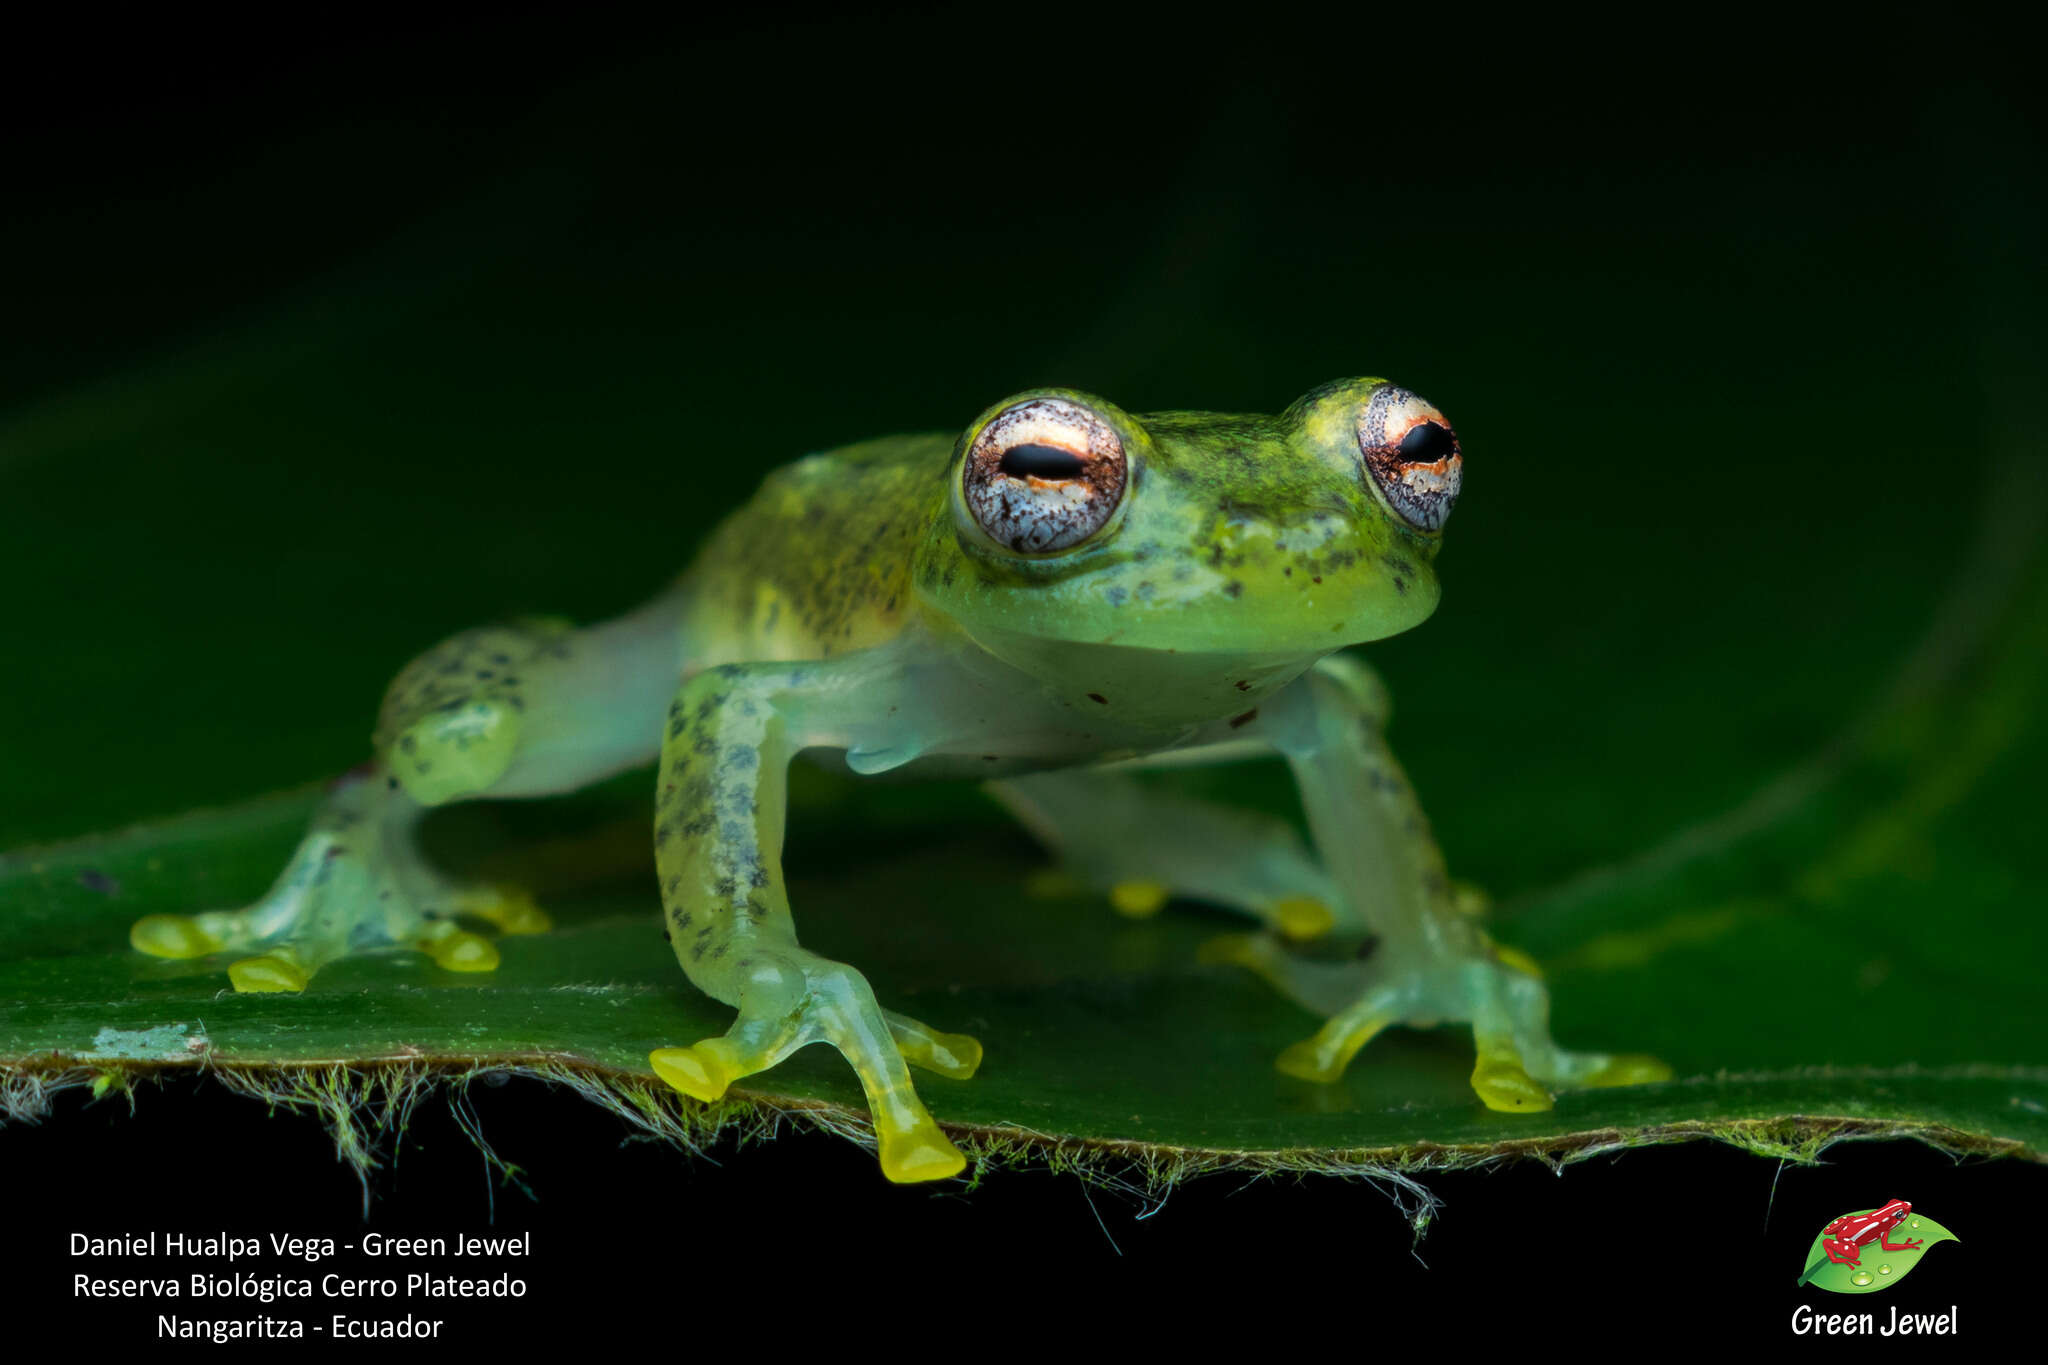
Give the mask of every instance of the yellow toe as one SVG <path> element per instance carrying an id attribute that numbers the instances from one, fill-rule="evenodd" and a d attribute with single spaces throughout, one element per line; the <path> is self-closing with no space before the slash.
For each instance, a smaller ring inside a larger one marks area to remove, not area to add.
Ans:
<path id="1" fill-rule="evenodd" d="M 1543 973 L 1537 962 L 1526 953 L 1518 949 L 1504 945 L 1495 944 L 1492 949 L 1494 956 L 1502 965 L 1529 977 L 1539 980 L 1543 979 Z"/>
<path id="2" fill-rule="evenodd" d="M 963 1080 L 972 1078 L 983 1060 L 984 1052 L 982 1044 L 972 1036 L 946 1033 L 933 1033 L 931 1050 L 920 1060 L 923 1065 L 951 1078 Z"/>
<path id="3" fill-rule="evenodd" d="M 966 1158 L 934 1123 L 927 1121 L 900 1132 L 883 1132 L 880 1138 L 880 1162 L 884 1175 L 893 1183 L 913 1183 L 951 1178 L 965 1169 Z"/>
<path id="4" fill-rule="evenodd" d="M 1671 1080 L 1674 1074 L 1671 1067 L 1655 1057 L 1641 1054 L 1625 1054 L 1612 1057 L 1605 1066 L 1581 1082 L 1589 1088 L 1612 1087 L 1654 1083 Z"/>
<path id="5" fill-rule="evenodd" d="M 491 886 L 467 892 L 455 898 L 455 908 L 461 913 L 473 915 L 491 922 L 503 933 L 510 935 L 538 934 L 551 928 L 551 920 L 528 892 L 516 888 Z"/>
<path id="6" fill-rule="evenodd" d="M 1313 1036 L 1284 1049 L 1275 1060 L 1275 1067 L 1284 1074 L 1320 1084 L 1332 1084 L 1341 1079 L 1352 1060 L 1365 1045 L 1391 1022 L 1387 1017 L 1374 1015 L 1361 1016 L 1341 1015 L 1334 1018 Z"/>
<path id="7" fill-rule="evenodd" d="M 1282 1073 L 1300 1079 L 1321 1084 L 1333 1083 L 1342 1076 L 1344 1068 L 1340 1065 L 1334 1065 L 1324 1051 L 1317 1046 L 1314 1038 L 1289 1045 L 1276 1057 L 1275 1066 Z"/>
<path id="8" fill-rule="evenodd" d="M 423 946 L 437 964 L 448 971 L 477 972 L 496 970 L 500 963 L 500 953 L 491 942 L 479 935 L 458 930 Z"/>
<path id="9" fill-rule="evenodd" d="M 1554 1097 L 1527 1073 L 1514 1049 L 1504 1042 L 1481 1040 L 1471 1082 L 1473 1089 L 1486 1107 L 1499 1112 L 1528 1113 L 1549 1111 L 1554 1107 Z"/>
<path id="10" fill-rule="evenodd" d="M 1119 883 L 1110 890 L 1111 905 L 1118 913 L 1129 918 L 1146 918 L 1157 914 L 1169 900 L 1170 888 L 1160 882 L 1135 880 Z"/>
<path id="11" fill-rule="evenodd" d="M 219 950 L 223 945 L 219 938 L 203 929 L 193 917 L 155 913 L 137 920 L 130 928 L 130 941 L 134 948 L 147 954 L 170 959 L 186 959 L 200 957 Z"/>
<path id="12" fill-rule="evenodd" d="M 287 993 L 304 991 L 310 975 L 297 964 L 277 953 L 234 961 L 228 968 L 234 990 L 243 993 Z"/>
<path id="13" fill-rule="evenodd" d="M 715 1101 L 723 1096 L 733 1078 L 715 1055 L 704 1045 L 688 1047 L 660 1049 L 650 1053 L 650 1063 L 658 1076 L 676 1090 L 700 1101 Z"/>
<path id="14" fill-rule="evenodd" d="M 1280 932 L 1289 938 L 1298 941 L 1311 940 L 1325 935 L 1334 927 L 1335 917 L 1331 910 L 1320 901 L 1306 897 L 1290 897 L 1277 902 L 1274 907 L 1275 920 Z"/>

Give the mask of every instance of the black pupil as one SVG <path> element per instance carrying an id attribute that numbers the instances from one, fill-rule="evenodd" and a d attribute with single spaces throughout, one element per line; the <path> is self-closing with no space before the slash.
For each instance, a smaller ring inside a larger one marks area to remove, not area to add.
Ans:
<path id="1" fill-rule="evenodd" d="M 1060 480 L 1078 477 L 1084 471 L 1085 463 L 1080 457 L 1067 450 L 1047 445 L 1029 443 L 1011 447 L 1005 451 L 1000 462 L 1002 472 L 1014 478 L 1036 477 L 1045 480 Z"/>
<path id="2" fill-rule="evenodd" d="M 1401 460 L 1405 463 L 1435 463 L 1457 453 L 1455 439 L 1448 429 L 1434 422 L 1425 421 L 1412 428 L 1403 438 L 1399 446 Z"/>

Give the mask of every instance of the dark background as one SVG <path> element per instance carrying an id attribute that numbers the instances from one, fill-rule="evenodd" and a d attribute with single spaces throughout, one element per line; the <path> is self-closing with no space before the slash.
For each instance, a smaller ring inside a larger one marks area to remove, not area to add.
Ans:
<path id="1" fill-rule="evenodd" d="M 299 31 L 30 33 L 10 57 L 0 408 L 58 423 L 104 408 L 167 433 L 160 460 L 128 474 L 175 512 L 94 553 L 61 553 L 19 607 L 51 715 L 165 620 L 222 657 L 322 613 L 359 644 L 320 657 L 330 684 L 371 699 L 427 615 L 453 625 L 532 605 L 596 616 L 675 569 L 708 521 L 780 458 L 874 432 L 956 425 L 998 395 L 1045 381 L 1097 388 L 1128 408 L 1274 409 L 1337 372 L 1391 372 L 1451 410 L 1470 446 L 1510 448 L 1519 429 L 1578 438 L 1569 471 L 1502 465 L 1501 480 L 1556 523 L 1563 555 L 1603 554 L 1622 579 L 1635 545 L 1798 532 L 1831 480 L 1911 473 L 1931 430 L 1965 433 L 1980 321 L 1998 308 L 1971 261 L 2032 258 L 2036 165 L 2009 38 L 1903 12 L 1811 34 L 1737 14 L 1576 24 L 1381 14 L 1352 27 L 1305 15 L 1242 26 L 939 8 L 886 15 L 646 22 L 552 14 Z M 1857 1306 L 1964 1304 L 1972 1333 L 2021 1310 L 1998 1286 L 2041 1173 L 1892 1143 L 1839 1148 L 1809 1171 L 1702 1144 L 1599 1159 L 1556 1175 L 1535 1163 L 1429 1178 L 1448 1206 L 1421 1246 L 1376 1190 L 1325 1183 L 1197 1181 L 1154 1216 L 1063 1176 L 1005 1174 L 970 1196 L 885 1188 L 861 1152 L 813 1135 L 697 1163 L 640 1143 L 583 1101 L 524 1082 L 473 1092 L 481 1121 L 533 1188 L 496 1192 L 497 1227 L 536 1227 L 535 1299 L 464 1316 L 459 1341 L 571 1339 L 597 1305 L 688 1334 L 699 1311 L 789 1330 L 777 1310 L 856 1291 L 916 1326 L 967 1289 L 996 1323 L 1089 1302 L 1153 1336 L 1226 1317 L 1285 1333 L 1296 1316 L 1353 1322 L 1363 1347 L 1419 1310 L 1451 1337 L 1560 1341 L 1709 1312 L 1732 1347 L 1785 1337 L 1799 1253 L 1824 1219 L 1901 1193 L 1962 1234 L 1896 1291 Z M 66 1101 L 43 1127 L 2 1131 L 13 1253 L 52 1270 L 32 1295 L 64 1296 L 63 1232 L 101 1227 L 359 1230 L 361 1192 L 314 1125 L 181 1081 L 125 1112 Z M 24 773 L 0 815 L 0 844 L 55 837 L 301 780 L 353 760 L 362 718 L 302 710 L 288 687 L 165 675 L 150 696 L 219 744 L 220 764 L 115 782 L 27 709 L 8 740 Z M 493 1213 L 483 1164 L 437 1103 L 370 1187 L 379 1230 L 480 1230 Z M 176 438 L 217 374 L 277 373 L 244 420 L 290 430 L 293 458 L 252 464 Z M 431 538 L 403 494 L 458 486 L 506 530 L 491 562 L 424 563 L 391 550 Z M 1657 645 L 1624 627 L 1658 615 L 1621 592 L 1555 612 L 1596 669 Z M 1910 573 L 1886 556 L 1809 564 L 1786 594 L 1937 581 L 1959 552 L 1935 537 Z M 1453 861 L 1529 885 L 1579 865 L 1585 852 L 1541 830 Z M 1740 588 L 1686 603 L 1684 630 L 1738 630 L 1757 602 L 1740 556 L 1702 563 Z M 1692 499 L 1702 462 L 1799 475 L 1797 491 Z M 1837 702 L 1791 656 L 1779 670 L 1788 738 Z M 1455 634 L 1455 597 L 1412 650 L 1463 651 L 1478 674 L 1508 635 Z M 350 512 L 359 540 L 306 539 L 290 510 L 307 498 Z M 1901 483 L 1873 515 L 1910 535 L 1931 496 Z M 91 504 L 41 505 L 45 534 L 91 541 Z M 363 442 L 360 402 L 414 433 L 401 448 Z M 1649 834 L 1675 823 L 1656 792 L 1612 816 Z M 1479 789 L 1487 755 L 1448 754 L 1440 781 Z M 1769 731 L 1727 738 L 1702 706 L 1702 747 L 1776 743 Z M 306 374 L 347 358 L 310 423 Z M 190 604 L 229 589 L 243 600 L 225 624 Z M 81 632 L 79 605 L 113 600 L 126 615 Z M 1689 444 L 1637 439 L 1681 410 Z M 1121 1295 L 1145 1271 L 1171 1272 L 1183 1287 Z M 1810 649 L 1893 649 L 1852 631 Z M 132 1340 L 123 1312 L 97 1307 L 95 1328 Z M 1452 690 L 1407 709 L 1486 704 Z M 1545 622 L 1503 598 L 1499 620 Z"/>

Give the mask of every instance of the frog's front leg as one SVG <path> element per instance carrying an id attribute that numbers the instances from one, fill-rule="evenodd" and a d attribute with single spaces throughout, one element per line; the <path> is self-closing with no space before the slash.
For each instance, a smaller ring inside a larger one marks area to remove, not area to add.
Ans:
<path id="1" fill-rule="evenodd" d="M 1488 1108 L 1528 1113 L 1552 1107 L 1551 1089 L 1637 1083 L 1668 1078 L 1670 1070 L 1652 1058 L 1566 1052 L 1549 1038 L 1547 992 L 1531 960 L 1492 943 L 1472 915 L 1463 910 L 1422 812 L 1382 736 L 1386 692 L 1369 670 L 1355 660 L 1334 655 L 1264 703 L 1252 724 L 1286 758 L 1296 778 L 1316 846 L 1331 877 L 1372 930 L 1374 951 L 1366 962 L 1339 966 L 1290 958 L 1272 945 L 1244 944 L 1237 955 L 1303 1002 L 1331 1013 L 1321 1031 L 1281 1055 L 1280 1069 L 1308 1079 L 1334 1082 L 1365 1042 L 1388 1025 L 1466 1021 L 1472 1026 L 1477 1056 L 1471 1086 Z M 1351 1000 L 1338 1006 L 1332 996 L 1349 975 Z"/>
<path id="2" fill-rule="evenodd" d="M 788 761 L 805 747 L 852 748 L 848 730 L 872 708 L 873 660 L 854 654 L 839 662 L 729 665 L 699 674 L 680 689 L 669 712 L 659 773 L 655 837 L 657 865 L 669 936 L 687 976 L 708 995 L 738 1010 L 727 1034 L 650 1054 L 655 1071 L 674 1088 L 703 1101 L 719 1098 L 731 1082 L 775 1065 L 801 1046 L 824 1040 L 850 1061 L 867 1095 L 886 1177 L 897 1183 L 947 1178 L 964 1168 L 965 1158 L 936 1126 L 914 1090 L 904 1059 L 957 1079 L 971 1076 L 982 1058 L 980 1043 L 880 1010 L 866 980 L 852 967 L 814 955 L 798 944 L 780 868 Z"/>
<path id="3" fill-rule="evenodd" d="M 635 614 L 583 631 L 547 619 L 468 630 L 436 646 L 404 669 L 387 692 L 374 739 L 375 760 L 333 785 L 281 876 L 262 899 L 243 909 L 145 917 L 130 928 L 133 947 L 157 957 L 190 958 L 221 952 L 245 954 L 227 966 L 232 986 L 242 992 L 300 992 L 321 967 L 344 956 L 398 946 L 423 950 L 445 969 L 483 972 L 499 965 L 494 943 L 458 924 L 456 916 L 480 917 L 508 934 L 545 930 L 547 917 L 519 890 L 454 882 L 434 869 L 415 847 L 415 828 L 429 806 L 479 796 L 535 796 L 567 791 L 652 756 L 659 717 L 680 671 L 674 612 L 658 602 Z"/>

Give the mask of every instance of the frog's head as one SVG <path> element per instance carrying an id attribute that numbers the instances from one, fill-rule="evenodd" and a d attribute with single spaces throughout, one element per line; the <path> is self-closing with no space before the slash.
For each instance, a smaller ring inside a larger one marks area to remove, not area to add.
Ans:
<path id="1" fill-rule="evenodd" d="M 1384 379 L 1334 381 L 1313 391 L 1277 417 L 1180 412 L 1133 415 L 1095 396 L 1060 388 L 1026 392 L 990 407 L 961 433 L 949 469 L 949 495 L 918 550 L 915 578 L 922 597 L 995 652 L 1026 663 L 1046 646 L 1102 645 L 1195 655 L 1310 660 L 1334 649 L 1395 634 L 1425 620 L 1439 600 L 1433 562 L 1461 480 L 1461 455 L 1452 427 L 1433 405 Z"/>

